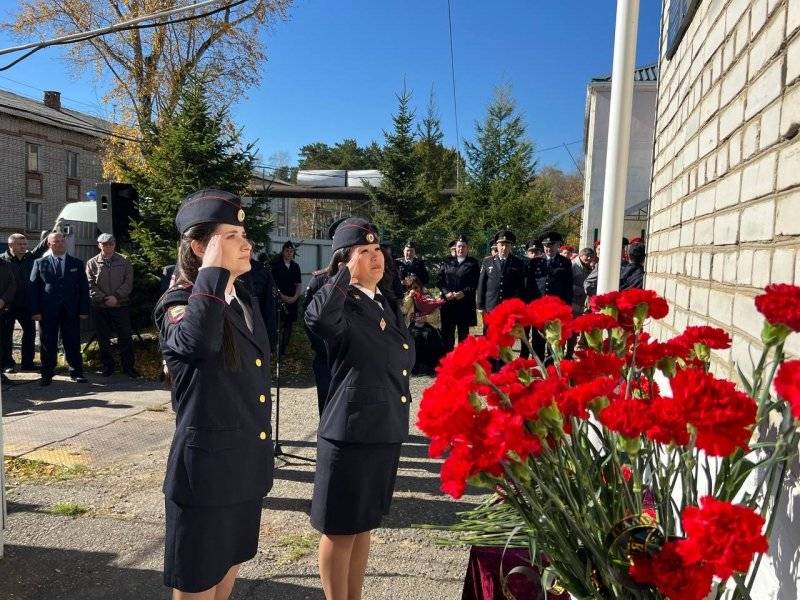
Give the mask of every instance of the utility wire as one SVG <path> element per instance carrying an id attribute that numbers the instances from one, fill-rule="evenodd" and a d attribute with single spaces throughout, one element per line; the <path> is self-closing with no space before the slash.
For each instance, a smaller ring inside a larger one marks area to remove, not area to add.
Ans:
<path id="1" fill-rule="evenodd" d="M 453 39 L 452 16 L 451 0 L 447 0 L 448 10 L 449 39 L 450 55 L 451 77 L 452 83 L 454 116 L 457 141 L 456 182 L 457 188 L 460 181 L 460 169 L 461 157 L 460 150 L 461 148 L 460 133 L 458 118 L 456 83 L 454 63 L 454 48 Z"/>

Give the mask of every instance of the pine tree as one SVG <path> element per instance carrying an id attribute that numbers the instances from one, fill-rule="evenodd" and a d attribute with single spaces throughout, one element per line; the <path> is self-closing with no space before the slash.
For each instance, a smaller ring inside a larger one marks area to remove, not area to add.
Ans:
<path id="1" fill-rule="evenodd" d="M 212 187 L 240 194 L 244 193 L 250 181 L 254 159 L 252 145 L 241 146 L 241 131 L 233 128 L 226 109 L 212 109 L 203 82 L 195 80 L 182 91 L 178 112 L 165 125 L 149 135 L 143 153 L 143 162 L 135 164 L 122 162 L 119 166 L 127 181 L 136 186 L 140 199 L 139 208 L 141 219 L 132 226 L 131 237 L 136 247 L 135 258 L 147 272 L 158 274 L 164 266 L 175 262 L 176 248 L 179 237 L 174 224 L 174 219 L 181 201 L 188 195 L 199 189 Z M 268 200 L 264 197 L 256 197 L 252 206 L 246 209 L 248 235 L 260 245 L 266 242 L 270 224 L 268 220 Z"/>
<path id="2" fill-rule="evenodd" d="M 397 95 L 398 105 L 397 112 L 392 116 L 394 127 L 391 132 L 384 131 L 385 144 L 381 155 L 380 168 L 383 178 L 380 186 L 366 186 L 375 208 L 375 220 L 385 237 L 392 241 L 398 247 L 405 240 L 413 236 L 424 213 L 423 206 L 424 197 L 420 190 L 418 181 L 419 167 L 414 153 L 416 138 L 413 130 L 414 112 L 410 107 L 411 93 L 404 86 L 403 91 Z"/>

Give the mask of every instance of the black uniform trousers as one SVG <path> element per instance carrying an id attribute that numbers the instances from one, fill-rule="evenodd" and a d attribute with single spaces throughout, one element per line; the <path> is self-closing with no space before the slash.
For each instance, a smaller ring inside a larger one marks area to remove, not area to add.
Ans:
<path id="1" fill-rule="evenodd" d="M 21 307 L 15 307 L 3 315 L 0 324 L 0 350 L 2 358 L 0 362 L 4 368 L 16 366 L 12 351 L 13 345 L 13 335 L 16 321 L 20 324 L 22 331 L 21 358 L 21 369 L 33 369 L 35 346 L 35 338 L 36 334 L 35 323 L 32 319 L 29 310 Z"/>
<path id="2" fill-rule="evenodd" d="M 470 324 L 462 321 L 460 322 L 453 319 L 445 319 L 443 315 L 441 325 L 441 333 L 444 350 L 445 353 L 450 352 L 455 346 L 456 332 L 459 343 L 464 341 L 469 335 Z"/>
<path id="3" fill-rule="evenodd" d="M 114 370 L 115 363 L 111 348 L 111 337 L 116 333 L 123 371 L 127 372 L 134 369 L 134 354 L 132 340 L 132 332 L 130 316 L 130 309 L 127 305 L 118 307 L 94 307 L 94 313 L 96 330 L 100 351 L 101 361 L 105 369 Z"/>
<path id="4" fill-rule="evenodd" d="M 83 364 L 80 349 L 80 320 L 78 314 L 70 314 L 66 307 L 61 307 L 57 314 L 43 317 L 40 327 L 41 351 L 41 373 L 43 378 L 49 379 L 53 377 L 57 360 L 59 331 L 64 348 L 65 357 L 69 366 L 69 372 L 71 376 L 83 376 Z"/>

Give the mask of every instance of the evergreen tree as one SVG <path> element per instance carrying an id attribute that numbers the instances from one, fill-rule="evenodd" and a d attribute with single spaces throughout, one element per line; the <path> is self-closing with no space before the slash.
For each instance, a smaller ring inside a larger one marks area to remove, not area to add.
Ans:
<path id="1" fill-rule="evenodd" d="M 420 190 L 418 178 L 419 168 L 414 151 L 416 139 L 413 129 L 414 113 L 410 107 L 411 93 L 404 86 L 403 91 L 397 95 L 398 106 L 397 112 L 392 116 L 394 127 L 391 132 L 384 131 L 385 142 L 380 163 L 380 168 L 383 178 L 380 186 L 366 185 L 375 209 L 375 221 L 384 234 L 398 248 L 403 241 L 412 237 L 425 213 L 423 203 L 424 197 Z"/>
<path id="2" fill-rule="evenodd" d="M 147 272 L 158 274 L 164 266 L 175 262 L 178 233 L 175 228 L 174 219 L 181 201 L 188 195 L 199 189 L 212 187 L 240 194 L 244 193 L 250 181 L 254 158 L 252 145 L 244 147 L 240 144 L 241 131 L 235 130 L 230 122 L 227 109 L 212 109 L 203 82 L 195 80 L 182 91 L 178 110 L 172 119 L 148 136 L 148 143 L 144 145 L 143 161 L 139 163 L 122 162 L 119 166 L 127 181 L 135 185 L 140 197 L 139 208 L 141 219 L 132 226 L 131 237 L 136 247 L 135 258 Z M 257 195 L 252 205 L 246 209 L 248 235 L 259 245 L 266 243 L 270 224 L 268 217 L 268 199 Z"/>

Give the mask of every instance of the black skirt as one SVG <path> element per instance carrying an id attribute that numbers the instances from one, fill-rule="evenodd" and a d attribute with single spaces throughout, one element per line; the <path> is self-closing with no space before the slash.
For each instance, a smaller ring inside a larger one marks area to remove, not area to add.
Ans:
<path id="1" fill-rule="evenodd" d="M 198 593 L 211 588 L 220 582 L 232 566 L 245 562 L 256 555 L 260 526 L 262 500 L 258 499 L 228 506 L 197 507 L 180 505 L 165 498 L 166 520 L 164 585 L 189 593 Z"/>
<path id="2" fill-rule="evenodd" d="M 401 443 L 375 444 L 365 444 L 334 441 L 317 437 L 317 459 L 311 513 L 311 525 L 323 534 L 334 535 L 352 535 L 379 527 L 383 516 L 389 513 L 398 467 L 401 448 Z"/>

